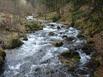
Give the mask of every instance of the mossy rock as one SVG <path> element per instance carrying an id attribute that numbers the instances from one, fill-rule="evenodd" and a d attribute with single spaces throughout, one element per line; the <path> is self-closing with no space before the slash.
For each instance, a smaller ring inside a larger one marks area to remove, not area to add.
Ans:
<path id="1" fill-rule="evenodd" d="M 56 33 L 52 32 L 48 32 L 50 33 L 47 35 L 52 36 Z"/>
<path id="2" fill-rule="evenodd" d="M 43 26 L 39 24 L 32 22 L 27 22 L 27 24 L 25 25 L 27 29 L 27 31 L 33 31 L 42 30 L 43 28 Z"/>
<path id="3" fill-rule="evenodd" d="M 21 46 L 23 43 L 20 39 L 16 38 L 18 39 L 13 39 L 8 43 L 10 44 L 5 45 L 5 49 L 13 49 Z"/>
<path id="4" fill-rule="evenodd" d="M 77 39 L 74 37 L 69 37 L 65 35 L 61 37 L 63 38 L 65 43 L 72 43 L 75 42 L 73 41 Z"/>
<path id="5" fill-rule="evenodd" d="M 79 53 L 75 52 L 71 52 L 67 51 L 62 53 L 59 55 L 59 58 L 62 64 L 63 63 L 65 65 L 67 65 L 72 68 L 76 66 L 76 65 L 80 60 L 80 58 Z"/>
<path id="6" fill-rule="evenodd" d="M 61 52 L 61 56 L 63 56 L 65 58 L 73 58 L 80 59 L 79 53 L 74 51 L 67 51 L 62 53 Z"/>

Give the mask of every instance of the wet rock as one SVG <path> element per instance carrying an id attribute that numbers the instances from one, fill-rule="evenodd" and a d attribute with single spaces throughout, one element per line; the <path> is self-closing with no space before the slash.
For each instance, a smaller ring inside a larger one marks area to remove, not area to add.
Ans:
<path id="1" fill-rule="evenodd" d="M 41 69 L 39 67 L 34 70 L 37 72 L 41 70 Z"/>
<path id="2" fill-rule="evenodd" d="M 75 37 L 69 37 L 65 35 L 61 38 L 63 38 L 65 43 L 73 43 L 75 39 Z"/>
<path id="3" fill-rule="evenodd" d="M 54 27 L 56 25 L 52 24 L 49 24 L 49 26 Z"/>
<path id="4" fill-rule="evenodd" d="M 52 32 L 48 32 L 50 33 L 47 35 L 52 36 L 56 33 Z"/>
<path id="5" fill-rule="evenodd" d="M 62 28 L 59 26 L 57 26 L 57 29 L 60 30 Z"/>
<path id="6" fill-rule="evenodd" d="M 85 35 L 84 37 L 82 34 L 78 34 L 80 35 L 77 35 L 77 38 L 81 39 L 85 39 Z"/>
<path id="7" fill-rule="evenodd" d="M 62 46 L 63 44 L 64 43 L 60 40 L 55 40 L 57 41 L 53 41 L 52 44 L 53 46 L 58 47 Z"/>
<path id="8" fill-rule="evenodd" d="M 28 39 L 27 36 L 24 36 L 23 39 L 25 41 L 29 40 Z"/>
<path id="9" fill-rule="evenodd" d="M 64 52 L 59 55 L 59 59 L 61 62 L 62 63 L 65 65 L 67 65 L 71 68 L 74 68 L 80 60 L 80 58 L 79 53 L 72 51 L 68 51 Z"/>

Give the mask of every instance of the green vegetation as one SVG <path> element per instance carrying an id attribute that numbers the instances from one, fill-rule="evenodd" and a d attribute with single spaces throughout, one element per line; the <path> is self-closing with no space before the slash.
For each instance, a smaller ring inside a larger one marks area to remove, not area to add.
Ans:
<path id="1" fill-rule="evenodd" d="M 78 37 L 82 39 L 82 38 L 84 39 L 84 35 L 90 39 L 91 37 L 98 38 L 93 36 L 97 35 L 96 34 L 100 33 L 102 34 L 98 36 L 102 36 L 103 35 L 102 30 L 103 32 L 103 0 L 24 0 L 27 2 L 22 3 L 22 0 L 13 0 L 15 1 L 10 0 L 6 0 L 4 1 L 0 0 L 0 41 L 1 39 L 4 43 L 4 48 L 14 48 L 18 47 L 22 45 L 22 42 L 18 39 L 20 39 L 20 37 L 25 35 L 26 31 L 35 31 L 40 30 L 44 27 L 39 24 L 35 22 L 30 22 L 32 21 L 26 22 L 24 18 L 24 17 L 35 14 L 37 14 L 36 18 L 37 17 L 42 18 L 53 20 L 51 21 L 56 22 L 58 21 L 63 22 L 67 24 L 69 24 L 82 30 L 82 34 L 83 36 L 79 35 Z M 101 55 L 103 54 L 101 51 L 102 49 L 103 48 L 99 49 L 101 40 L 100 40 L 98 45 L 97 43 L 98 42 L 96 41 L 100 39 L 95 39 L 93 44 L 93 42 L 87 42 L 89 43 L 82 48 L 82 49 L 86 54 L 90 54 L 95 46 L 97 44 L 98 46 L 97 51 L 98 53 L 99 51 L 100 56 L 93 56 L 94 63 L 98 66 L 100 62 L 100 65 L 103 65 L 102 63 L 102 59 Z M 79 61 L 79 57 L 77 54 L 69 52 L 65 52 L 63 53 L 62 53 L 60 58 L 64 64 L 68 64 L 70 63 L 71 65 L 75 64 L 76 61 Z M 63 42 L 59 41 L 56 42 L 52 44 L 56 47 L 59 47 L 63 45 Z M 0 65 L 3 61 L 2 55 L 3 56 L 5 56 L 2 49 L 0 49 Z M 49 33 L 50 36 L 54 35 L 54 33 Z M 24 40 L 27 40 L 26 36 L 25 38 L 24 36 Z M 67 40 L 71 40 L 73 39 L 69 39 Z M 5 6 L 6 5 L 8 6 Z M 102 40 L 102 37 L 101 38 Z M 73 56 L 74 55 L 76 56 Z"/>
<path id="2" fill-rule="evenodd" d="M 48 9 L 46 9 L 47 13 L 45 14 L 48 14 L 48 12 L 53 12 L 53 11 L 57 12 L 56 16 L 53 16 L 52 19 L 53 21 L 57 21 L 61 18 L 63 20 L 64 20 L 68 21 L 69 25 L 71 23 L 74 23 L 75 26 L 79 28 L 84 30 L 84 34 L 87 36 L 93 36 L 93 35 L 102 31 L 103 31 L 103 8 L 102 10 L 103 6 L 103 0 L 92 0 L 94 1 L 88 0 L 81 0 L 83 1 L 79 0 L 51 0 L 53 1 L 45 0 L 39 0 L 39 2 L 42 2 L 40 3 L 46 6 L 44 7 Z M 69 8 L 64 8 L 67 7 Z M 64 12 L 65 11 L 67 12 Z"/>
<path id="3" fill-rule="evenodd" d="M 40 30 L 44 27 L 43 26 L 37 23 L 30 21 L 28 22 L 27 22 L 25 26 L 26 26 L 27 31 L 35 31 Z"/>
<path id="4" fill-rule="evenodd" d="M 68 52 L 70 51 L 66 51 L 62 53 L 59 55 L 60 62 L 61 61 L 64 65 L 68 65 L 71 69 L 72 68 L 76 66 L 76 62 L 77 64 L 80 60 L 80 57 L 78 53 L 73 51 Z"/>
<path id="5" fill-rule="evenodd" d="M 16 39 L 18 38 L 9 40 L 9 43 L 5 45 L 4 49 L 5 48 L 7 49 L 11 49 L 19 47 L 23 44 L 22 40 L 21 42 L 20 39 Z"/>

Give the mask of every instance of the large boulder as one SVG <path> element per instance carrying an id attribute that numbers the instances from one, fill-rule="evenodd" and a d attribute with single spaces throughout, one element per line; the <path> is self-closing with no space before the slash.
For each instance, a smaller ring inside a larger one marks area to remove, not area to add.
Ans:
<path id="1" fill-rule="evenodd" d="M 27 31 L 31 31 L 29 32 L 33 31 L 42 30 L 43 28 L 43 26 L 42 25 L 35 22 L 26 22 L 25 26 Z"/>
<path id="2" fill-rule="evenodd" d="M 23 43 L 20 39 L 16 38 L 14 40 L 13 38 L 10 42 L 9 40 L 9 43 L 4 46 L 5 49 L 13 49 L 21 46 Z"/>
<path id="3" fill-rule="evenodd" d="M 77 65 L 80 60 L 80 58 L 79 53 L 72 51 L 66 51 L 64 52 L 59 55 L 59 59 L 61 62 L 62 63 L 65 65 L 67 65 L 71 68 L 73 68 Z"/>

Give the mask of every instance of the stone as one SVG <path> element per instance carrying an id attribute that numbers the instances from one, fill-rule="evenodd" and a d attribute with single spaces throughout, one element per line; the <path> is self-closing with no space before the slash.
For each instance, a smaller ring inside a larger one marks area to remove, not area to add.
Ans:
<path id="1" fill-rule="evenodd" d="M 59 26 L 57 26 L 57 29 L 60 30 L 62 28 Z"/>
<path id="2" fill-rule="evenodd" d="M 52 45 L 56 47 L 60 47 L 64 44 L 63 43 L 61 40 L 57 40 L 53 42 L 52 41 Z"/>
<path id="3" fill-rule="evenodd" d="M 7 49 L 13 49 L 21 46 L 23 43 L 20 39 L 12 39 L 7 46 L 6 44 L 4 48 Z"/>
<path id="4" fill-rule="evenodd" d="M 29 40 L 28 39 L 27 36 L 24 36 L 23 39 L 25 41 Z"/>
<path id="5" fill-rule="evenodd" d="M 80 58 L 79 53 L 72 51 L 74 52 L 70 51 L 67 51 L 62 53 L 58 56 L 59 58 L 59 59 L 61 62 L 62 63 L 65 65 L 67 65 L 71 68 L 77 67 L 76 66 L 80 60 Z"/>
<path id="6" fill-rule="evenodd" d="M 77 38 L 81 39 L 85 39 L 85 36 L 84 36 L 80 34 L 76 36 L 78 37 Z"/>
<path id="7" fill-rule="evenodd" d="M 75 39 L 75 37 L 69 37 L 65 35 L 61 38 L 63 38 L 65 43 L 73 43 Z"/>
<path id="8" fill-rule="evenodd" d="M 48 32 L 50 33 L 47 35 L 52 36 L 56 33 L 52 32 Z"/>

